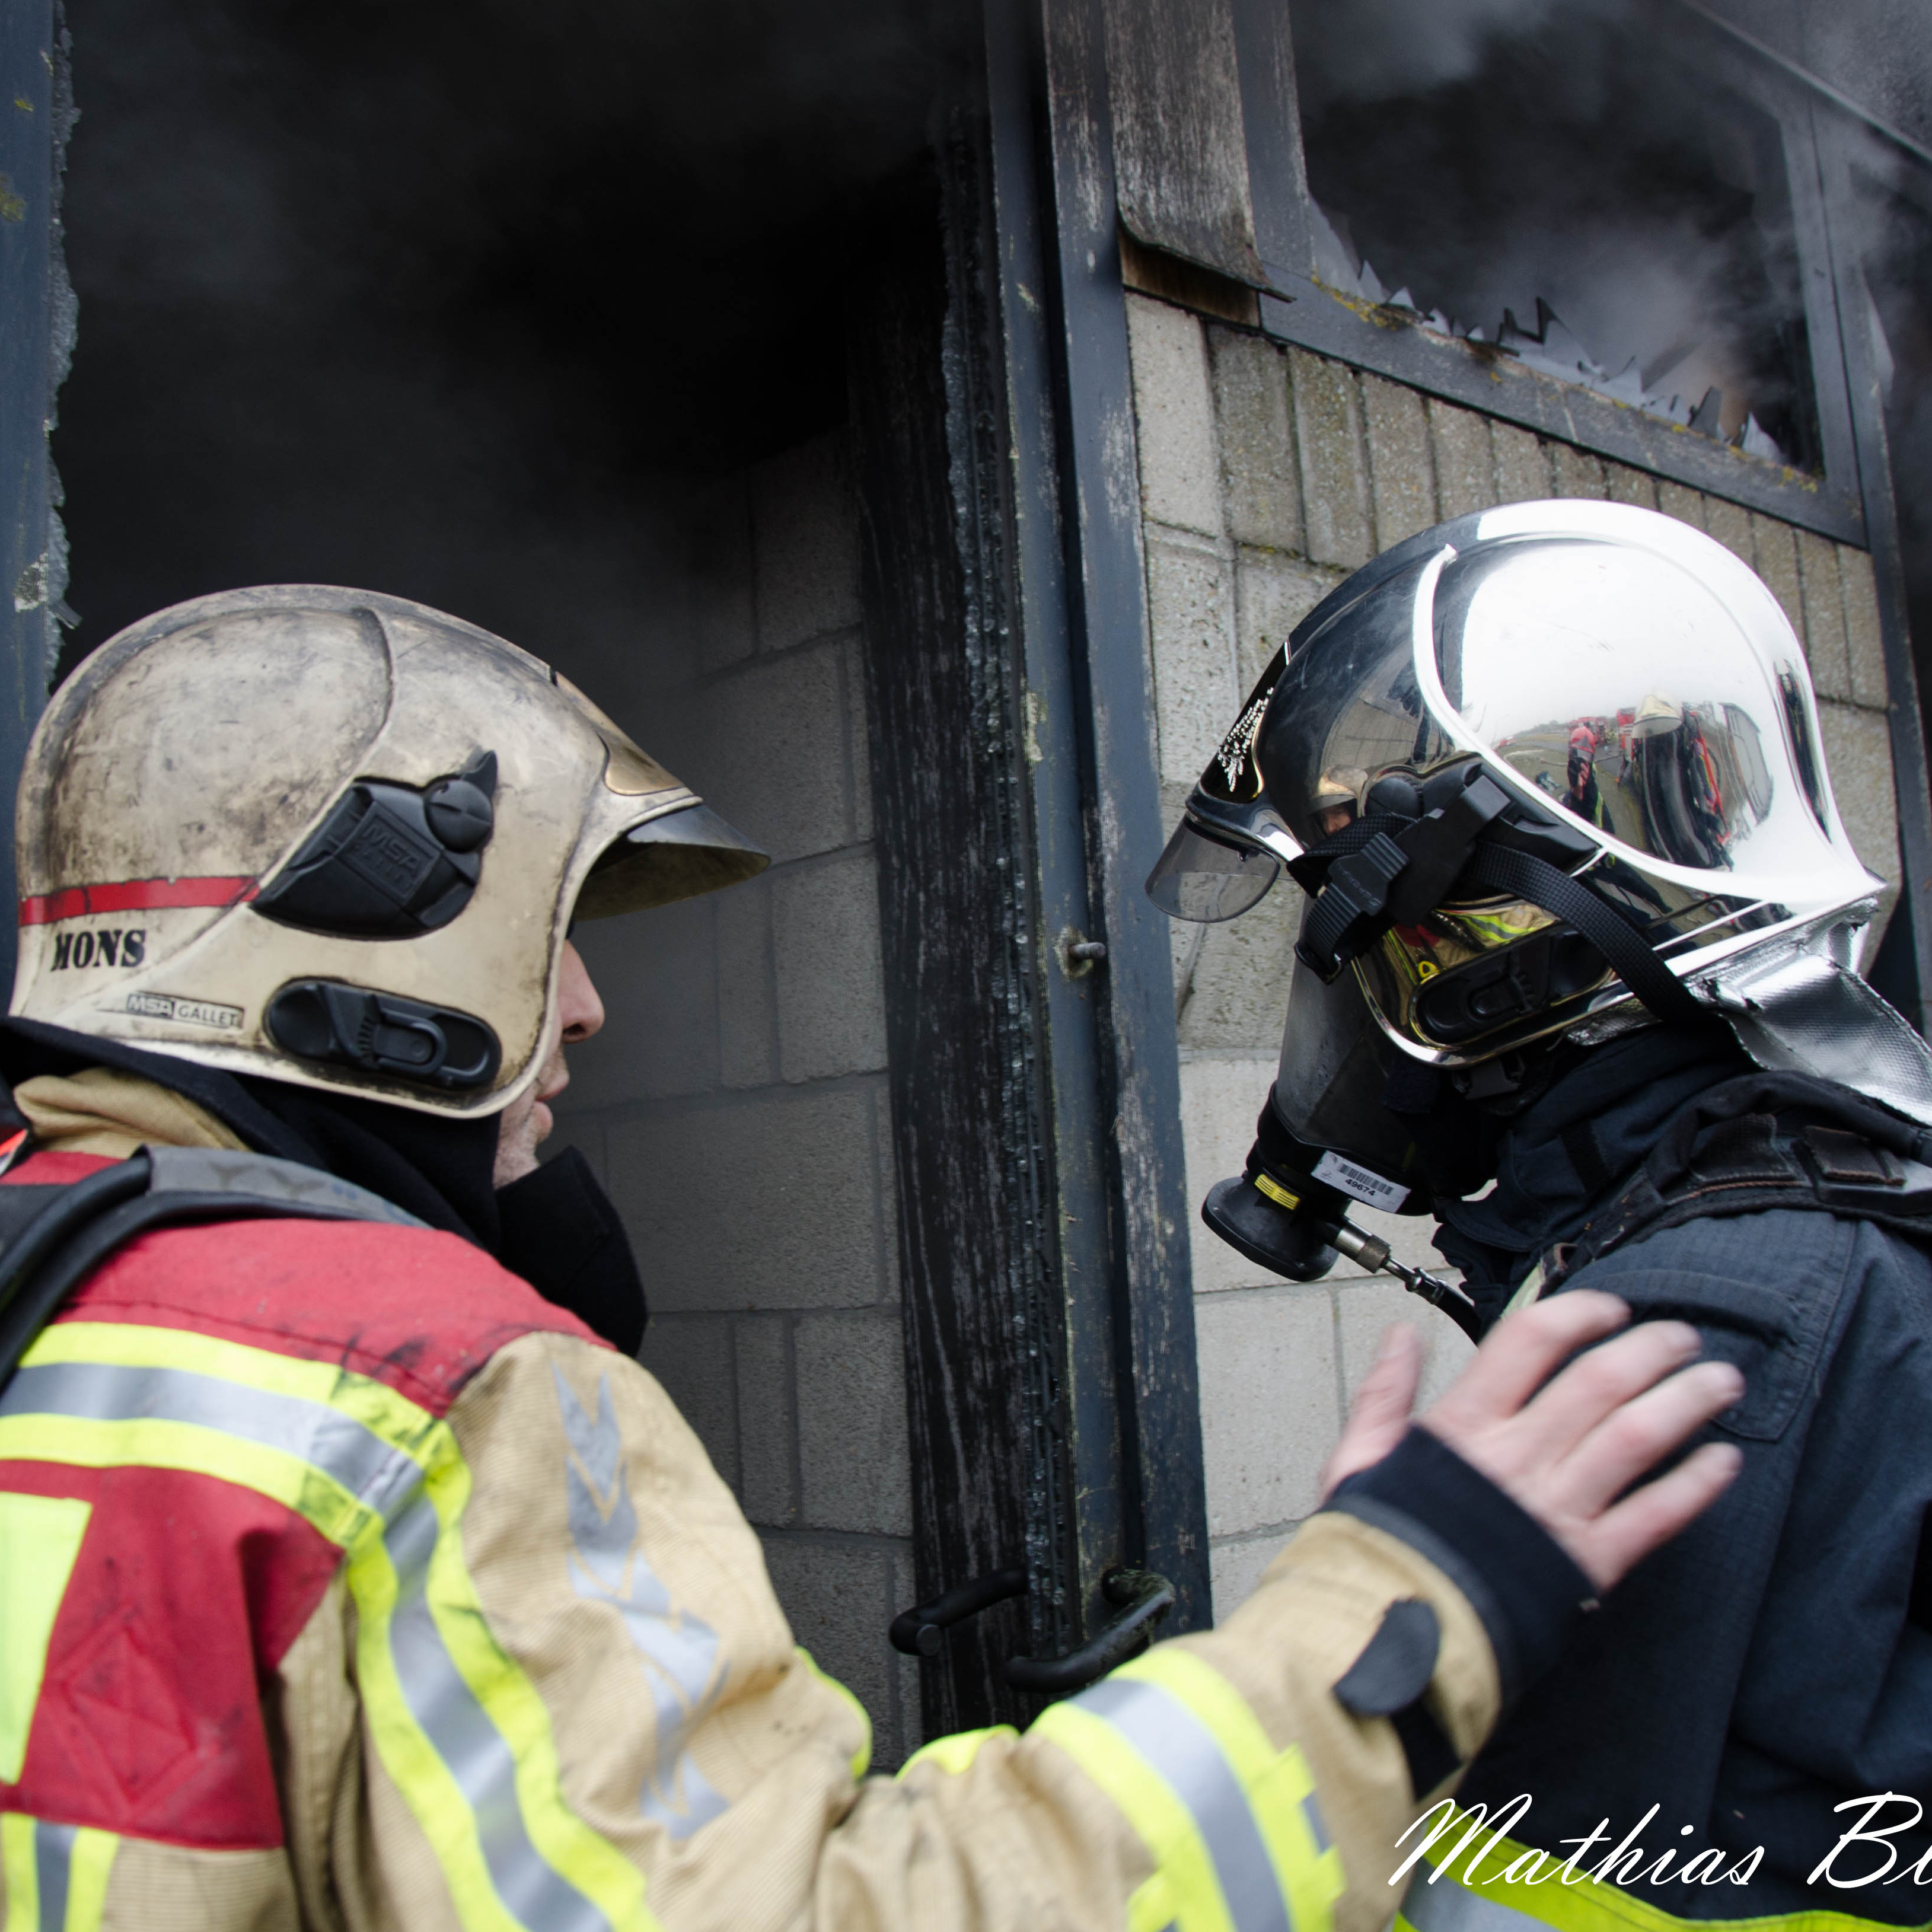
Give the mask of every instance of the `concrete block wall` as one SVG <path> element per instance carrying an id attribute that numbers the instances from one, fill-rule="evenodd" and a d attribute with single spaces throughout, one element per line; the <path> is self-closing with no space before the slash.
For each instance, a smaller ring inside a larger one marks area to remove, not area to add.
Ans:
<path id="1" fill-rule="evenodd" d="M 1860 551 L 1373 376 L 1136 293 L 1129 301 L 1161 776 L 1168 825 L 1266 662 L 1304 615 L 1352 571 L 1400 540 L 1446 518 L 1502 503 L 1554 496 L 1601 496 L 1661 509 L 1706 530 L 1754 567 L 1778 596 L 1806 647 L 1819 697 L 1826 750 L 1840 811 L 1861 857 L 1895 892 L 1899 872 L 1882 650 L 1869 557 Z M 1223 1615 L 1245 1595 L 1292 1527 L 1315 1505 L 1321 1462 L 1335 1437 L 1347 1391 L 1361 1379 L 1388 1322 L 1412 1318 L 1432 1344 L 1430 1387 L 1448 1379 L 1468 1346 L 1450 1324 L 1386 1280 L 1367 1281 L 1346 1263 L 1324 1283 L 1288 1285 L 1244 1261 L 1195 1222 L 1193 1261 L 1216 1609 Z M 1196 1203 L 1216 1180 L 1240 1170 L 1278 1054 L 1300 895 L 1285 880 L 1251 914 L 1223 927 L 1174 927 L 1174 983 L 1190 1196 Z M 1363 1210 L 1406 1258 L 1438 1266 L 1424 1222 Z"/>
<path id="2" fill-rule="evenodd" d="M 643 744 L 773 856 L 772 869 L 747 886 L 577 934 L 608 1007 L 604 1038 L 576 1054 L 559 1130 L 596 1164 L 632 1233 L 653 1309 L 643 1357 L 691 1421 L 763 1539 L 771 1577 L 799 1641 L 866 1703 L 874 1724 L 874 1765 L 890 1769 L 918 1742 L 915 1669 L 886 1644 L 890 1618 L 913 1602 L 909 1480 L 877 899 L 861 678 L 856 515 L 835 436 L 713 484 L 694 498 L 691 580 L 680 592 L 686 655 L 673 665 L 613 647 L 582 681 Z"/>

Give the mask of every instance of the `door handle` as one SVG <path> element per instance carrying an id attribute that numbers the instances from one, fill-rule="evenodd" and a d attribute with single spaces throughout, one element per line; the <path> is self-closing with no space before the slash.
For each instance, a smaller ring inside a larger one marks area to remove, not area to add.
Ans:
<path id="1" fill-rule="evenodd" d="M 998 1602 L 1025 1594 L 1028 1586 L 1028 1573 L 1022 1568 L 1002 1569 L 957 1587 L 896 1616 L 888 1629 L 889 1642 L 902 1654 L 932 1658 L 939 1654 L 944 1630 Z"/>
<path id="2" fill-rule="evenodd" d="M 1155 1573 L 1122 1568 L 1108 1572 L 1102 1580 L 1102 1592 L 1108 1601 L 1120 1606 L 1120 1612 L 1083 1646 L 1061 1656 L 1049 1658 L 1009 1658 L 1002 1674 L 1010 1688 L 1060 1696 L 1086 1688 L 1126 1657 L 1142 1633 L 1174 1605 L 1177 1594 L 1170 1581 Z"/>

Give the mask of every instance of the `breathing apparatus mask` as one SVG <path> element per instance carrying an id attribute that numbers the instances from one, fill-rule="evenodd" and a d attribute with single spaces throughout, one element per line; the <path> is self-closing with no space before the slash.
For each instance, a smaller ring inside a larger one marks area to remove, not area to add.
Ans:
<path id="1" fill-rule="evenodd" d="M 1347 580 L 1302 622 L 1266 670 L 1198 784 L 1147 886 L 1170 916 L 1213 924 L 1241 915 L 1288 872 L 1306 895 L 1278 1072 L 1243 1175 L 1219 1184 L 1202 1208 L 1208 1226 L 1258 1264 L 1297 1280 L 1318 1279 L 1344 1252 L 1440 1301 L 1453 1292 L 1389 1262 L 1385 1245 L 1347 1224 L 1354 1203 L 1418 1215 L 1480 1187 L 1504 1122 L 1547 1083 L 1554 1051 L 1649 1024 L 1726 1024 L 1759 1064 L 1838 1074 L 1882 1028 L 1892 1106 L 1932 1122 L 1932 1055 L 1852 972 L 1851 935 L 1870 916 L 1879 886 L 1854 854 L 1832 797 L 1803 651 L 1769 590 L 1722 545 L 1675 520 L 1628 506 L 1568 501 L 1516 505 L 1456 520 L 1408 540 Z"/>

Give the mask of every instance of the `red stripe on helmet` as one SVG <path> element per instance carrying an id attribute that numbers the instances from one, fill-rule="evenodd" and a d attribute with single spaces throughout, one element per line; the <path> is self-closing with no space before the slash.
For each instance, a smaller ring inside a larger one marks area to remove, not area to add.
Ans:
<path id="1" fill-rule="evenodd" d="M 226 907 L 254 898 L 258 882 L 248 876 L 141 879 L 68 888 L 50 893 L 21 898 L 18 922 L 22 926 L 56 922 L 82 916 L 156 908 Z"/>

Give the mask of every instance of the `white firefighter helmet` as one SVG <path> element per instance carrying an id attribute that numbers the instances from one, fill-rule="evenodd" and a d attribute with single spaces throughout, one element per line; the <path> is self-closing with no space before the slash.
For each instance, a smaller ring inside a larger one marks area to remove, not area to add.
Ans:
<path id="1" fill-rule="evenodd" d="M 53 697 L 29 745 L 15 820 L 20 939 L 12 1014 L 207 1065 L 460 1118 L 500 1112 L 538 1076 L 550 1000 L 569 922 L 655 906 L 752 877 L 769 861 L 539 659 L 477 628 L 406 599 L 336 587 L 280 585 L 200 598 L 128 628 L 90 656 Z"/>
<path id="2" fill-rule="evenodd" d="M 1154 899 L 1175 917 L 1225 920 L 1255 904 L 1285 866 L 1311 895 L 1298 956 L 1324 980 L 1349 971 L 1387 1038 L 1408 1057 L 1449 1066 L 1472 1064 L 1551 1035 L 1720 1012 L 1755 1056 L 1774 1062 L 1783 1051 L 1757 1022 L 1801 984 L 1816 1012 L 1819 988 L 1849 976 L 1851 934 L 1870 916 L 1881 886 L 1856 857 L 1832 797 L 1803 650 L 1774 596 L 1750 568 L 1712 538 L 1674 519 L 1630 506 L 1568 500 L 1516 504 L 1460 519 L 1408 540 L 1348 579 L 1305 620 L 1269 668 L 1189 800 L 1185 817 L 1148 881 Z M 1832 992 L 1825 1005 L 1846 1016 L 1879 1004 L 1863 986 Z M 1924 1107 L 1928 1066 L 1915 1039 L 1903 1083 Z M 1829 1053 L 1815 1036 L 1796 1060 L 1816 1067 Z M 1334 796 L 1343 771 L 1361 775 L 1352 800 Z"/>

